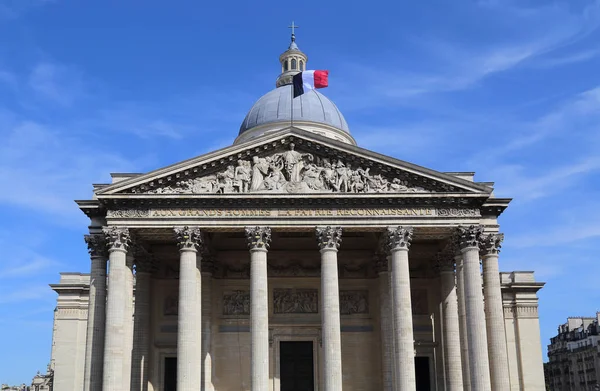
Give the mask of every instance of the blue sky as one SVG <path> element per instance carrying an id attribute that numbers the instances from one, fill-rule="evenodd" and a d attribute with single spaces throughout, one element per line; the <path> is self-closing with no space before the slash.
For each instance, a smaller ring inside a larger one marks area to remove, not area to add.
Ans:
<path id="1" fill-rule="evenodd" d="M 82 238 L 88 221 L 71 200 L 90 198 L 92 183 L 109 182 L 109 172 L 145 172 L 231 144 L 244 115 L 256 99 L 273 88 L 279 69 L 278 56 L 289 44 L 288 24 L 294 19 L 301 27 L 297 33 L 299 47 L 309 55 L 309 69 L 330 69 L 330 86 L 325 92 L 343 112 L 360 146 L 441 171 L 477 171 L 476 181 L 496 181 L 496 196 L 515 198 L 499 222 L 506 237 L 501 257 L 501 270 L 535 270 L 537 279 L 548 283 L 540 293 L 540 315 L 543 349 L 567 316 L 592 315 L 600 308 L 598 241 L 600 236 L 600 72 L 600 0 L 549 1 L 507 0 L 400 2 L 305 1 L 301 8 L 290 2 L 203 2 L 23 0 L 0 0 L 0 184 L 0 247 L 4 256 L 0 264 L 0 382 L 25 383 L 49 361 L 55 293 L 46 284 L 58 281 L 60 271 L 89 271 L 89 258 Z"/>

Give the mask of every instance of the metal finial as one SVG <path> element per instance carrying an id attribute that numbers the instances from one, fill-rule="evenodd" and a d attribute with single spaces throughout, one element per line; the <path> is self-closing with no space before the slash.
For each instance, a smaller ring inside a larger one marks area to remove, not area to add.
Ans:
<path id="1" fill-rule="evenodd" d="M 293 20 L 291 26 L 288 26 L 288 28 L 291 28 L 292 34 L 291 33 L 291 38 L 292 42 L 295 42 L 295 29 L 301 27 L 296 25 L 295 24 Z"/>

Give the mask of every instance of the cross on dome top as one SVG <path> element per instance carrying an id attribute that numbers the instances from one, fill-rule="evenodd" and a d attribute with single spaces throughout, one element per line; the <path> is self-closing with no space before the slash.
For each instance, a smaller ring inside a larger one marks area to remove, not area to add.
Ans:
<path id="1" fill-rule="evenodd" d="M 291 41 L 294 42 L 295 42 L 295 29 L 301 27 L 296 25 L 295 24 L 293 20 L 291 26 L 289 26 L 287 27 L 291 29 Z"/>

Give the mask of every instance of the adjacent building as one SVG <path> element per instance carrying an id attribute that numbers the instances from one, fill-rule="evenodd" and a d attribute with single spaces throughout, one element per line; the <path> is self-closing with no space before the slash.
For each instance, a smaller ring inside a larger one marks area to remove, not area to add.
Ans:
<path id="1" fill-rule="evenodd" d="M 557 336 L 551 338 L 551 342 L 548 346 L 548 362 L 545 369 L 546 375 L 546 381 L 551 391 L 595 391 L 599 389 L 600 371 L 600 311 L 593 317 L 569 317 L 566 323 L 559 326 Z"/>
<path id="2" fill-rule="evenodd" d="M 54 391 L 189 391 L 193 390 L 312 391 L 470 390 L 475 391 L 544 390 L 537 292 L 544 284 L 536 282 L 532 271 L 499 272 L 499 255 L 502 238 L 498 219 L 511 200 L 494 196 L 492 182 L 475 182 L 473 172 L 439 172 L 358 147 L 340 110 L 322 93 L 309 89 L 292 101 L 292 77 L 306 68 L 308 59 L 293 38 L 289 47 L 279 58 L 282 67 L 274 89 L 259 99 L 244 118 L 238 136 L 229 147 L 144 174 L 113 174 L 113 183 L 95 185 L 91 199 L 76 201 L 91 221 L 85 238 L 90 254 L 91 273 L 64 273 L 52 288 L 59 294 L 54 323 L 52 361 Z"/>

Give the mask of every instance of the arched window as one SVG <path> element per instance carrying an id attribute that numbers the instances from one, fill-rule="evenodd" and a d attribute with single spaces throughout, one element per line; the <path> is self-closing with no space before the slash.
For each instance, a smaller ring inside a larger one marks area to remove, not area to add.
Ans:
<path id="1" fill-rule="evenodd" d="M 301 60 L 299 61 L 300 71 L 304 71 L 304 65 L 303 60 Z"/>
<path id="2" fill-rule="evenodd" d="M 291 68 L 292 70 L 296 70 L 297 68 L 297 64 L 296 59 L 292 59 L 291 62 Z"/>
<path id="3" fill-rule="evenodd" d="M 284 72 L 287 71 L 288 71 L 288 62 L 286 59 L 284 62 Z"/>

